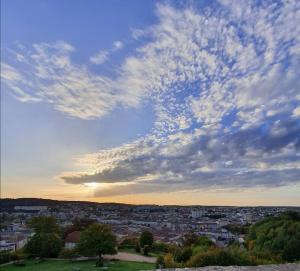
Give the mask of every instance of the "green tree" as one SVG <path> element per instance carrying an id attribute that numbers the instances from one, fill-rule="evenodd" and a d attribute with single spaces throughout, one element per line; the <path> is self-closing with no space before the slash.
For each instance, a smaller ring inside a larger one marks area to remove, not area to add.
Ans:
<path id="1" fill-rule="evenodd" d="M 174 253 L 173 256 L 175 261 L 179 263 L 184 263 L 188 261 L 191 257 L 192 255 L 192 251 L 191 247 L 185 247 L 181 248 L 177 248 Z"/>
<path id="2" fill-rule="evenodd" d="M 190 232 L 192 233 L 189 233 L 185 234 L 182 241 L 182 245 L 185 246 L 190 246 L 197 243 L 198 239 L 199 236 L 197 234 Z"/>
<path id="3" fill-rule="evenodd" d="M 80 240 L 77 246 L 78 251 L 82 254 L 88 256 L 98 256 L 98 260 L 96 264 L 98 266 L 103 266 L 103 261 L 102 254 L 116 254 L 116 247 L 117 245 L 116 238 L 112 232 L 110 226 L 106 225 L 96 224 L 92 224 L 94 225 L 89 226 L 86 230 L 81 233 Z"/>
<path id="4" fill-rule="evenodd" d="M 283 259 L 283 261 L 293 261 L 300 260 L 300 217 L 299 213 L 295 212 L 287 212 L 277 217 L 269 217 L 251 226 L 247 239 L 247 242 L 249 250 L 258 255 L 264 255 L 264 257 L 268 256 L 270 258 L 274 257 L 278 257 Z"/>
<path id="5" fill-rule="evenodd" d="M 62 243 L 61 239 L 58 234 L 54 233 L 38 233 L 31 237 L 30 239 L 27 243 L 24 249 L 26 253 L 28 253 L 32 255 L 42 257 L 40 258 L 46 257 L 53 258 L 57 257 L 62 247 Z"/>
<path id="6" fill-rule="evenodd" d="M 60 233 L 60 229 L 55 218 L 51 216 L 36 216 L 38 217 L 33 217 L 28 223 L 28 227 L 34 230 L 35 233 L 55 233 L 59 234 Z"/>
<path id="7" fill-rule="evenodd" d="M 140 247 L 143 248 L 147 245 L 150 247 L 151 247 L 154 241 L 153 235 L 150 231 L 146 230 L 141 233 L 139 244 L 140 242 Z"/>
<path id="8" fill-rule="evenodd" d="M 60 229 L 54 217 L 46 216 L 41 216 L 37 217 L 34 217 L 28 222 L 28 226 L 34 230 L 35 234 L 30 238 L 25 247 L 25 252 L 36 256 L 43 257 L 57 257 L 62 247 L 62 241 L 59 235 Z"/>

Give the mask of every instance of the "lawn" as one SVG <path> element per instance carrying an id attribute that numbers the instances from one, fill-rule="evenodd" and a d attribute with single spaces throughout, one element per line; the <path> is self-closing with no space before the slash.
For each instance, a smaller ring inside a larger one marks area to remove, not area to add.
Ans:
<path id="1" fill-rule="evenodd" d="M 91 261 L 77 262 L 64 260 L 58 261 L 46 261 L 41 263 L 37 263 L 37 262 L 33 260 L 31 261 L 26 261 L 26 266 L 18 267 L 13 265 L 9 265 L 0 267 L 0 271 L 72 271 L 76 270 L 85 271 L 97 271 L 101 270 L 116 271 L 131 271 L 146 270 L 155 269 L 155 265 L 148 263 L 133 262 L 117 261 L 113 261 L 105 262 L 105 266 L 109 269 L 102 269 L 98 267 L 95 267 L 95 261 Z"/>

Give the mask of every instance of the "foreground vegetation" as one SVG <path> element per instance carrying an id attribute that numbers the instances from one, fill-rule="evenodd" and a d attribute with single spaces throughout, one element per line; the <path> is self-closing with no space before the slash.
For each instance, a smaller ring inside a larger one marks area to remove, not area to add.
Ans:
<path id="1" fill-rule="evenodd" d="M 33 259 L 25 261 L 26 266 L 15 266 L 12 264 L 5 266 L 0 267 L 0 271 L 61 271 L 71 271 L 75 270 L 86 271 L 95 271 L 100 269 L 97 266 L 96 268 L 95 261 L 87 261 L 81 262 L 62 260 L 50 260 L 39 263 Z M 109 261 L 104 263 L 104 267 L 108 267 L 107 271 L 131 271 L 146 270 L 150 270 L 155 268 L 155 264 L 145 263 L 132 262 L 116 261 Z"/>
<path id="2" fill-rule="evenodd" d="M 207 237 L 198 237 L 192 234 L 187 234 L 181 246 L 169 247 L 168 252 L 165 256 L 158 257 L 157 266 L 170 268 L 175 267 L 199 267 L 213 265 L 227 266 L 232 265 L 237 265 L 241 266 L 246 265 L 276 264 L 290 262 L 295 262 L 300 260 L 300 215 L 296 212 L 287 212 L 277 217 L 269 217 L 251 226 L 247 235 L 246 242 L 244 245 L 235 243 L 226 248 L 217 248 Z"/>

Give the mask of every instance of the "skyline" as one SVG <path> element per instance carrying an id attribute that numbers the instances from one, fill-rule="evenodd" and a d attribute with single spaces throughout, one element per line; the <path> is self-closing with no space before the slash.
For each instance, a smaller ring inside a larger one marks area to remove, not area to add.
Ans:
<path id="1" fill-rule="evenodd" d="M 1 197 L 40 197 L 56 199 L 155 204 L 244 205 L 300 205 L 300 3 L 296 1 L 174 1 L 73 1 L 71 6 L 65 1 L 29 1 L 12 0 L 1 2 Z"/>

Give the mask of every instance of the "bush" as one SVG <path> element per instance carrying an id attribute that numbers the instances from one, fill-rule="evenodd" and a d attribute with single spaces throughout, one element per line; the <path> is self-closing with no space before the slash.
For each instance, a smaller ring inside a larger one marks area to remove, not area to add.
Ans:
<path id="1" fill-rule="evenodd" d="M 0 264 L 2 264 L 6 263 L 10 261 L 10 252 L 6 251 L 0 251 Z"/>
<path id="2" fill-rule="evenodd" d="M 211 249 L 207 251 L 198 253 L 196 255 L 192 256 L 188 263 L 186 264 L 190 267 L 200 267 L 214 265 L 227 266 L 232 265 L 236 265 L 240 266 L 245 265 L 256 265 L 259 263 L 256 258 L 249 255 L 247 251 L 234 250 L 226 249 L 218 249 L 214 248 L 216 249 Z"/>
<path id="3" fill-rule="evenodd" d="M 208 237 L 202 236 L 198 238 L 195 244 L 195 246 L 199 246 L 203 247 L 208 248 L 212 246 L 214 246 L 214 244 Z"/>
<path id="4" fill-rule="evenodd" d="M 143 249 L 143 253 L 145 256 L 149 256 L 148 255 L 150 251 L 150 246 L 149 245 L 145 245 Z"/>
<path id="5" fill-rule="evenodd" d="M 134 249 L 139 242 L 138 238 L 128 238 L 124 239 L 121 243 L 120 242 L 119 249 Z"/>
<path id="6" fill-rule="evenodd" d="M 135 247 L 135 251 L 138 253 L 142 252 L 141 251 L 141 248 L 138 242 Z"/>
<path id="7" fill-rule="evenodd" d="M 161 242 L 155 242 L 152 246 L 152 251 L 158 253 L 167 253 L 169 250 L 169 245 L 165 243 Z"/>
<path id="8" fill-rule="evenodd" d="M 180 268 L 184 267 L 184 264 L 182 263 L 176 263 L 173 258 L 173 255 L 169 253 L 164 256 L 164 262 L 165 268 Z"/>
<path id="9" fill-rule="evenodd" d="M 184 263 L 188 261 L 191 258 L 192 254 L 192 249 L 189 247 L 186 247 L 182 248 L 177 248 L 174 253 L 173 255 L 174 261 L 180 263 Z"/>
<path id="10" fill-rule="evenodd" d="M 198 240 L 198 235 L 194 233 L 188 233 L 183 236 L 182 245 L 185 246 L 190 246 L 196 244 Z"/>
<path id="11" fill-rule="evenodd" d="M 63 248 L 60 253 L 59 256 L 59 258 L 68 259 L 73 259 L 79 256 L 76 250 L 74 249 Z"/>
<path id="12" fill-rule="evenodd" d="M 160 268 L 158 269 L 165 268 L 166 267 L 164 259 L 164 257 L 160 255 L 160 256 L 157 257 L 156 266 L 156 268 Z"/>
<path id="13" fill-rule="evenodd" d="M 19 256 L 16 252 L 12 252 L 10 255 L 10 259 L 11 261 L 15 261 L 19 260 Z"/>

